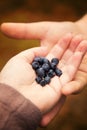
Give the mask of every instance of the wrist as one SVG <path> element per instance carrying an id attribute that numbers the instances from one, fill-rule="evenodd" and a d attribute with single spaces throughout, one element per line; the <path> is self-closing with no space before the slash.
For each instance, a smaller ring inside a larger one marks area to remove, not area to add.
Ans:
<path id="1" fill-rule="evenodd" d="M 87 14 L 82 17 L 82 18 L 75 22 L 75 23 L 78 27 L 80 31 L 81 34 L 83 34 L 85 39 L 87 39 L 87 28 L 86 30 L 87 22 Z"/>

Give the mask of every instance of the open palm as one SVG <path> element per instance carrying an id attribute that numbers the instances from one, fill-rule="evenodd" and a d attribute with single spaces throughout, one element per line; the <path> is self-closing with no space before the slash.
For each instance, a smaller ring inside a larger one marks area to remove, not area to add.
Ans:
<path id="1" fill-rule="evenodd" d="M 59 40 L 49 53 L 48 52 L 44 47 L 33 48 L 22 52 L 12 58 L 6 65 L 1 72 L 0 79 L 1 82 L 4 83 L 8 84 L 12 86 L 20 92 L 27 98 L 31 100 L 41 111 L 44 115 L 45 114 L 48 112 L 59 102 L 62 95 L 61 91 L 62 87 L 66 85 L 66 84 L 70 84 L 70 82 L 74 81 L 75 75 L 78 70 L 78 68 L 86 51 L 87 51 L 87 41 L 83 40 L 77 40 L 75 43 L 75 40 L 71 34 L 67 34 L 67 35 Z M 52 79 L 50 84 L 43 87 L 36 83 L 35 79 L 36 75 L 33 69 L 32 68 L 31 64 L 33 60 L 36 56 L 44 56 L 50 60 L 55 57 L 59 59 L 60 61 L 59 65 L 58 66 L 62 71 L 63 73 L 61 77 L 60 78 L 56 76 L 53 78 Z"/>
<path id="2" fill-rule="evenodd" d="M 41 46 L 45 46 L 49 48 L 49 49 L 53 49 L 52 48 L 57 42 L 57 40 L 59 40 L 61 36 L 65 35 L 67 33 L 71 32 L 75 35 L 76 34 L 81 33 L 81 31 L 79 27 L 78 25 L 77 27 L 77 23 L 71 22 L 36 22 L 34 23 L 25 24 L 21 23 L 6 23 L 2 24 L 1 28 L 2 32 L 6 34 L 6 35 L 14 38 L 23 39 L 39 39 L 41 44 Z M 76 76 L 75 74 L 75 78 L 74 82 L 72 82 L 66 86 L 63 87 L 62 92 L 65 95 L 67 95 L 80 92 L 84 87 L 87 83 L 87 54 L 86 54 L 83 61 L 80 66 L 78 70 Z M 73 42 L 77 41 L 81 41 L 82 40 L 81 36 L 77 36 L 75 37 Z"/>

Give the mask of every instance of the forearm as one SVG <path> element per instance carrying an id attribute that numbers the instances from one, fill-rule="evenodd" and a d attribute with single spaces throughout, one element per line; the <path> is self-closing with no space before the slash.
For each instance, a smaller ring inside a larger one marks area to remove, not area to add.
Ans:
<path id="1" fill-rule="evenodd" d="M 75 22 L 78 27 L 79 27 L 80 31 L 80 33 L 82 33 L 85 37 L 87 40 L 87 14 L 85 14 L 82 18 Z"/>
<path id="2" fill-rule="evenodd" d="M 3 130 L 28 130 L 26 129 L 31 130 L 35 130 L 38 125 L 38 124 L 41 119 L 41 115 L 39 109 L 33 104 L 28 100 L 26 99 L 19 93 L 12 88 L 6 85 L 0 84 L 0 130 L 2 129 Z"/>

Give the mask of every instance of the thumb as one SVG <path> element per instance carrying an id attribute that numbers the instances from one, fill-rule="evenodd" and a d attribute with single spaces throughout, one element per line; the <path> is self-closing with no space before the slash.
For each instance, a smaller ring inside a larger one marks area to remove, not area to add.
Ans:
<path id="1" fill-rule="evenodd" d="M 34 58 L 38 56 L 43 56 L 43 57 L 47 55 L 48 53 L 48 49 L 45 47 L 33 47 L 35 48 L 28 49 L 23 51 L 16 55 L 18 57 L 25 57 L 28 61 L 30 64 Z"/>

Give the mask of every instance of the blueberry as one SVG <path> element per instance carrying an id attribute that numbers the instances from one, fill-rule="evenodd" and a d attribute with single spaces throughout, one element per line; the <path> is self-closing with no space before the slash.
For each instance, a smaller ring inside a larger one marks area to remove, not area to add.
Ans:
<path id="1" fill-rule="evenodd" d="M 46 82 L 43 78 L 40 82 L 41 87 L 42 86 L 45 86 L 46 84 Z"/>
<path id="2" fill-rule="evenodd" d="M 36 62 L 40 62 L 41 58 L 42 57 L 35 57 L 34 60 Z"/>
<path id="3" fill-rule="evenodd" d="M 41 63 L 39 64 L 49 63 L 49 60 L 44 57 L 35 57 L 34 61 Z"/>
<path id="4" fill-rule="evenodd" d="M 45 72 L 43 68 L 42 67 L 36 70 L 36 74 L 40 77 L 44 77 L 45 76 Z"/>
<path id="5" fill-rule="evenodd" d="M 40 83 L 42 79 L 40 79 L 42 78 L 37 76 L 35 80 L 36 80 L 37 83 Z"/>
<path id="6" fill-rule="evenodd" d="M 60 77 L 62 75 L 62 71 L 60 69 L 56 68 L 55 71 L 56 75 Z"/>
<path id="7" fill-rule="evenodd" d="M 55 63 L 56 65 L 60 62 L 59 61 L 57 58 L 53 58 L 51 61 L 51 63 Z"/>
<path id="8" fill-rule="evenodd" d="M 55 63 L 51 63 L 51 68 L 54 69 L 56 68 L 56 64 Z"/>
<path id="9" fill-rule="evenodd" d="M 49 64 L 50 63 L 49 60 L 44 57 L 42 57 L 42 59 L 43 65 L 45 63 Z"/>
<path id="10" fill-rule="evenodd" d="M 62 75 L 62 71 L 61 70 L 57 68 L 57 63 L 58 65 L 59 61 L 57 58 L 53 58 L 51 61 L 51 62 L 47 59 L 44 57 L 35 57 L 35 58 L 32 63 L 32 67 L 35 71 L 37 76 L 35 80 L 36 80 L 36 82 L 42 86 L 46 86 L 45 85 L 50 83 L 52 77 L 54 77 L 56 75 L 60 77 Z"/>
<path id="11" fill-rule="evenodd" d="M 49 71 L 50 67 L 50 65 L 46 63 L 45 62 L 42 66 L 42 67 L 46 72 Z"/>
<path id="12" fill-rule="evenodd" d="M 41 65 L 43 64 L 43 60 L 42 57 L 35 57 L 34 61 L 37 62 Z"/>
<path id="13" fill-rule="evenodd" d="M 39 63 L 34 61 L 33 63 L 32 61 L 32 68 L 35 70 L 39 68 Z"/>
<path id="14" fill-rule="evenodd" d="M 52 78 L 53 77 L 55 76 L 55 72 L 51 69 L 50 69 L 47 74 L 48 76 Z"/>
<path id="15" fill-rule="evenodd" d="M 44 79 L 47 85 L 48 84 L 49 84 L 51 80 L 52 79 L 48 76 L 47 75 Z"/>

